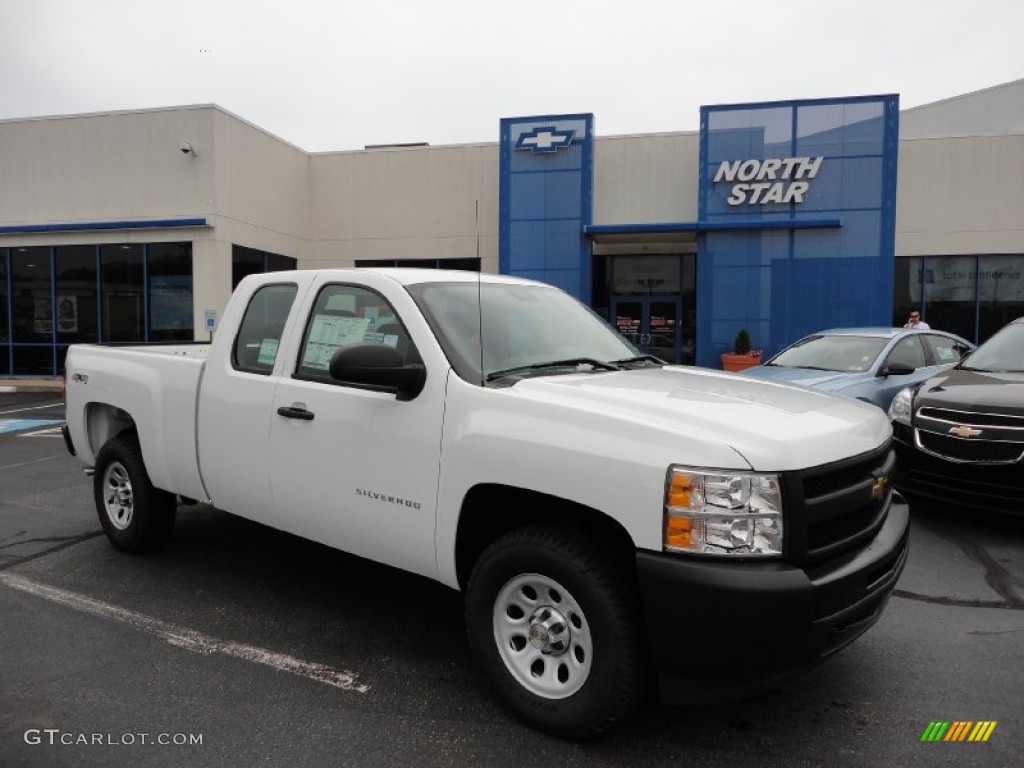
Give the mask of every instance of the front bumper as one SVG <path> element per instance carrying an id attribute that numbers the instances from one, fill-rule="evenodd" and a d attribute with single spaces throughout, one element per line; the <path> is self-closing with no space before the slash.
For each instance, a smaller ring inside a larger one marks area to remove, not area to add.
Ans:
<path id="1" fill-rule="evenodd" d="M 782 563 L 733 563 L 647 552 L 637 553 L 637 567 L 652 655 L 664 699 L 682 703 L 707 702 L 752 694 L 791 674 L 814 665 L 842 649 L 877 621 L 907 561 L 909 513 L 906 503 L 895 495 L 884 525 L 867 546 L 804 569 Z"/>
<path id="2" fill-rule="evenodd" d="M 997 465 L 951 461 L 925 452 L 915 447 L 912 427 L 897 423 L 894 427 L 894 442 L 897 458 L 896 470 L 893 476 L 893 484 L 906 493 L 924 497 L 948 504 L 1003 513 L 1024 514 L 1024 468 L 1020 463 Z"/>

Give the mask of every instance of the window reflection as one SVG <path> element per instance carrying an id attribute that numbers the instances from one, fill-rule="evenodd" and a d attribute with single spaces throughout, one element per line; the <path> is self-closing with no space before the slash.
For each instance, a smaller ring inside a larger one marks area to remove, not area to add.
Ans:
<path id="1" fill-rule="evenodd" d="M 162 243 L 148 245 L 149 309 L 149 341 L 189 341 L 193 339 L 192 263 L 191 243 Z"/>
<path id="2" fill-rule="evenodd" d="M 23 247 L 12 249 L 10 255 L 12 320 L 12 340 L 17 343 L 53 343 L 53 298 L 51 288 L 51 270 L 50 249 L 46 247 Z M 20 367 L 16 361 L 15 368 Z"/>
<path id="3" fill-rule="evenodd" d="M 66 246 L 55 248 L 56 280 L 55 302 L 56 336 L 58 343 L 91 342 L 97 340 L 97 275 L 95 246 Z"/>
<path id="4" fill-rule="evenodd" d="M 102 312 L 103 341 L 131 342 L 144 340 L 144 297 L 143 246 L 135 244 L 102 245 L 101 250 Z"/>

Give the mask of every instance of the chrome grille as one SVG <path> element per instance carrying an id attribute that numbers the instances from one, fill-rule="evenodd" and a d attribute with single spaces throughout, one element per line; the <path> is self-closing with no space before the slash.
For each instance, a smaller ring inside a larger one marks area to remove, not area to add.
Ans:
<path id="1" fill-rule="evenodd" d="M 1016 463 L 1024 457 L 1024 442 L 965 439 L 939 434 L 917 428 L 914 433 L 918 447 L 922 450 L 942 458 L 960 462 L 1000 464 Z"/>
<path id="2" fill-rule="evenodd" d="M 1024 430 L 1024 417 L 994 413 L 980 413 L 930 407 L 925 406 L 918 410 L 918 418 L 943 422 L 955 425 L 968 425 L 980 427 L 995 427 Z"/>

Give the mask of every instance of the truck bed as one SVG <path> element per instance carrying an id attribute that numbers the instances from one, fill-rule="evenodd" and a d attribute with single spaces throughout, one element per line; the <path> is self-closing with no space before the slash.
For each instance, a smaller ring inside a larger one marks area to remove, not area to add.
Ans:
<path id="1" fill-rule="evenodd" d="M 194 497 L 205 497 L 196 457 L 196 415 L 199 384 L 210 348 L 210 343 L 156 343 L 125 345 L 75 345 L 69 351 L 66 364 L 68 426 L 76 451 L 87 466 L 92 464 L 110 429 L 120 429 L 128 419 L 136 424 L 145 463 L 155 487 Z"/>

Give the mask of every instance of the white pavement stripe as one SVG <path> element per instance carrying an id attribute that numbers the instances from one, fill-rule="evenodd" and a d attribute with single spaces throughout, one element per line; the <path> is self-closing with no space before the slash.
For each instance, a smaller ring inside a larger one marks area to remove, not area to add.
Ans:
<path id="1" fill-rule="evenodd" d="M 54 437 L 61 438 L 61 427 L 53 427 L 51 428 L 46 428 L 29 432 L 25 432 L 18 435 L 20 437 Z"/>
<path id="2" fill-rule="evenodd" d="M 4 411 L 0 411 L 0 416 L 27 411 L 61 407 L 65 404 L 61 402 L 51 404 L 38 406 L 26 407 Z"/>
<path id="3" fill-rule="evenodd" d="M 370 686 L 356 682 L 358 674 L 344 670 L 338 670 L 323 664 L 305 661 L 257 647 L 226 641 L 85 596 L 37 583 L 9 573 L 0 573 L 0 582 L 12 588 L 71 608 L 125 624 L 154 636 L 174 646 L 198 653 L 221 653 L 301 676 L 345 690 L 366 693 Z"/>
<path id="4" fill-rule="evenodd" d="M 42 462 L 48 461 L 57 457 L 55 456 L 50 456 L 39 459 L 4 466 L 0 466 L 0 470 L 10 469 Z"/>

